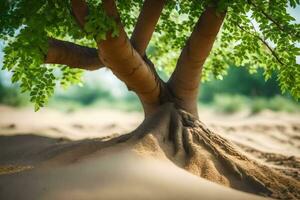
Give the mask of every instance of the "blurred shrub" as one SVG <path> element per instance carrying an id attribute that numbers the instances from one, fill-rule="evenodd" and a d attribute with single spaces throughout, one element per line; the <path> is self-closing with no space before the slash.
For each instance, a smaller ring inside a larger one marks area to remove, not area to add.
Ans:
<path id="1" fill-rule="evenodd" d="M 245 107 L 248 101 L 249 100 L 245 97 L 240 95 L 219 94 L 217 95 L 215 95 L 213 103 L 213 105 L 218 112 L 226 113 L 227 114 L 231 114 L 236 112 L 239 111 Z"/>
<path id="2" fill-rule="evenodd" d="M 67 93 L 65 90 L 62 94 L 59 94 L 55 95 L 54 100 L 63 101 L 71 101 L 76 102 L 82 105 L 87 106 L 92 104 L 98 100 L 100 99 L 109 101 L 113 101 L 115 99 L 109 91 L 104 89 L 99 86 L 84 85 L 83 87 L 76 86 L 72 88 L 69 89 Z"/>
<path id="3" fill-rule="evenodd" d="M 266 109 L 274 111 L 296 112 L 300 112 L 300 104 L 286 95 L 281 97 L 281 92 L 276 81 L 276 77 L 274 74 L 268 81 L 264 81 L 263 70 L 259 69 L 256 74 L 250 74 L 246 68 L 242 68 L 231 66 L 228 71 L 228 75 L 222 80 L 213 80 L 202 84 L 199 97 L 199 102 L 207 104 L 215 108 L 218 112 L 229 113 L 233 113 L 241 110 L 242 109 L 250 109 L 250 112 L 254 114 Z"/>
<path id="4" fill-rule="evenodd" d="M 0 103 L 3 104 L 16 107 L 26 105 L 29 100 L 29 98 L 25 95 L 20 93 L 17 87 L 15 86 L 5 86 L 0 79 Z"/>
<path id="5" fill-rule="evenodd" d="M 300 112 L 300 104 L 286 97 L 280 96 L 279 95 L 269 99 L 263 98 L 256 98 L 252 100 L 251 107 L 251 112 L 253 113 L 257 113 L 267 109 L 277 112 L 278 111 L 282 111 L 291 113 Z"/>
<path id="6" fill-rule="evenodd" d="M 295 112 L 299 111 L 300 107 L 300 104 L 290 99 L 281 96 L 277 96 L 275 97 L 270 99 L 268 105 L 269 105 L 269 109 L 275 111 L 282 111 L 291 112 Z"/>
<path id="7" fill-rule="evenodd" d="M 92 105 L 93 107 L 102 108 L 106 108 L 119 110 L 127 112 L 140 111 L 142 111 L 142 107 L 139 101 L 133 102 L 129 102 L 123 99 L 118 100 L 120 101 L 109 102 L 104 100 L 100 100 L 96 102 Z"/>
<path id="8" fill-rule="evenodd" d="M 243 109 L 250 109 L 250 113 L 254 114 L 258 113 L 264 110 L 271 110 L 277 112 L 281 111 L 286 112 L 293 113 L 300 112 L 300 104 L 291 99 L 287 97 L 279 96 L 279 95 L 271 98 L 259 97 L 255 97 L 251 98 L 246 96 L 240 95 L 218 94 L 219 95 L 215 95 L 214 100 L 209 105 L 217 111 L 223 113 L 227 114 L 231 114 L 242 110 Z"/>
<path id="9" fill-rule="evenodd" d="M 85 85 L 82 87 L 76 87 L 70 88 L 67 92 L 65 91 L 60 94 L 55 95 L 51 101 L 50 106 L 64 111 L 71 112 L 79 108 L 87 106 L 102 108 L 117 109 L 125 111 L 141 111 L 142 109 L 141 105 L 136 95 L 130 92 L 126 93 L 125 95 L 117 96 L 113 95 L 109 90 L 105 89 L 98 85 L 97 86 Z"/>
<path id="10" fill-rule="evenodd" d="M 276 95 L 281 94 L 280 90 L 276 81 L 276 77 L 272 76 L 268 81 L 265 81 L 263 75 L 263 70 L 259 69 L 256 74 L 250 74 L 246 68 L 242 67 L 237 67 L 233 66 L 228 69 L 228 75 L 225 76 L 223 80 L 213 80 L 208 82 L 202 83 L 200 92 L 199 101 L 206 103 L 212 102 L 214 98 L 214 94 L 226 93 L 229 94 L 237 94 L 252 97 L 260 97 L 258 96 L 267 97 L 272 97 Z"/>
<path id="11" fill-rule="evenodd" d="M 268 103 L 266 99 L 262 98 L 258 98 L 260 97 L 253 99 L 250 106 L 251 112 L 253 114 L 255 114 L 261 112 L 263 110 L 268 108 Z"/>

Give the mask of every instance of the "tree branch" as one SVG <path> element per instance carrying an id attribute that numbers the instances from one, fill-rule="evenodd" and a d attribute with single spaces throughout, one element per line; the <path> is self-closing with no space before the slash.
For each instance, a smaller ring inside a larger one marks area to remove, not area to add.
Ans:
<path id="1" fill-rule="evenodd" d="M 250 35 L 251 35 L 261 41 L 270 52 L 272 55 L 277 61 L 279 63 L 284 66 L 285 64 L 282 62 L 277 54 L 265 40 L 257 34 L 255 34 L 245 30 L 243 27 L 238 24 L 237 23 L 238 28 L 242 30 L 244 32 Z M 256 31 L 254 26 L 252 23 L 252 26 L 255 32 L 257 33 L 257 31 Z"/>
<path id="2" fill-rule="evenodd" d="M 142 12 L 139 17 L 138 22 L 135 28 L 132 40 L 131 40 L 135 47 L 139 49 L 138 52 L 134 49 L 125 32 L 121 23 L 118 11 L 114 0 L 103 0 L 103 7 L 107 14 L 115 19 L 119 26 L 119 36 L 115 38 L 112 38 L 109 33 L 105 41 L 98 42 L 98 52 L 99 56 L 106 66 L 108 66 L 116 76 L 126 84 L 128 88 L 136 92 L 143 104 L 146 112 L 150 111 L 151 113 L 152 108 L 159 104 L 159 100 L 161 85 L 161 81 L 156 73 L 156 71 L 149 67 L 142 57 L 147 57 L 139 55 L 144 55 L 144 52 L 150 40 L 162 9 L 164 0 L 157 0 L 150 2 L 150 0 L 146 0 L 143 6 Z M 85 18 L 88 13 L 88 7 L 85 0 L 72 0 L 72 10 L 77 22 L 83 29 L 85 21 Z M 148 24 L 147 28 L 144 31 L 144 23 Z M 147 9 L 151 9 L 152 13 L 151 12 Z M 152 17 L 153 12 L 155 13 Z"/>
<path id="3" fill-rule="evenodd" d="M 85 0 L 71 0 L 71 2 L 72 12 L 77 22 L 81 28 L 82 29 L 84 29 L 85 19 L 85 18 L 88 14 L 88 8 L 87 4 Z"/>
<path id="4" fill-rule="evenodd" d="M 253 2 L 255 1 L 247 0 L 249 4 L 253 6 L 254 8 L 258 9 L 263 16 L 274 24 L 280 31 L 284 32 L 288 32 L 288 33 L 297 37 L 299 37 L 299 32 L 296 31 L 292 32 L 294 31 L 289 31 L 281 24 L 277 21 L 262 8 L 258 5 Z"/>
<path id="5" fill-rule="evenodd" d="M 139 16 L 132 35 L 131 38 L 132 45 L 141 56 L 144 56 L 145 52 L 146 49 L 154 31 L 157 23 L 161 14 L 163 8 L 165 4 L 166 0 L 145 0 Z"/>
<path id="6" fill-rule="evenodd" d="M 169 88 L 178 100 L 178 104 L 185 110 L 197 116 L 197 97 L 198 91 L 201 75 L 203 65 L 211 50 L 216 37 L 221 26 L 224 18 L 226 14 L 217 14 L 216 9 L 212 7 L 208 7 L 201 15 L 190 37 L 187 41 L 185 46 L 182 51 L 176 66 L 175 70 L 172 75 L 168 83 Z"/>
<path id="7" fill-rule="evenodd" d="M 44 63 L 47 64 L 61 64 L 66 65 L 73 68 L 79 68 L 89 70 L 95 70 L 100 68 L 104 66 L 100 59 L 99 59 L 97 50 L 93 48 L 86 47 L 69 42 L 59 40 L 51 38 L 49 38 L 49 46 L 47 54 Z"/>
<path id="8" fill-rule="evenodd" d="M 127 36 L 121 23 L 117 8 L 114 0 L 103 0 L 103 7 L 107 15 L 115 19 L 118 25 L 119 29 L 119 36 L 115 37 L 111 37 L 110 33 L 107 34 L 107 39 L 103 41 L 98 42 L 99 55 L 102 59 L 105 65 L 109 67 L 116 76 L 127 85 L 127 87 L 137 93 L 143 104 L 145 112 L 148 113 L 154 111 L 160 102 L 160 96 L 161 84 L 160 80 L 156 78 L 156 76 L 137 51 L 133 47 Z"/>

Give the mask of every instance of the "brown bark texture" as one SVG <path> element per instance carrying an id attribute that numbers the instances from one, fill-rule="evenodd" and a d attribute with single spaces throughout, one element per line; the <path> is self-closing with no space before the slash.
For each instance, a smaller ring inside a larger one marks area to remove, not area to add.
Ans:
<path id="1" fill-rule="evenodd" d="M 87 47 L 64 41 L 51 38 L 49 38 L 49 42 L 48 40 L 49 45 L 47 54 L 44 61 L 45 64 L 61 64 L 66 65 L 72 68 L 79 68 L 87 70 L 95 70 L 100 68 L 104 66 L 102 62 L 100 60 L 98 56 L 97 49 Z"/>
<path id="2" fill-rule="evenodd" d="M 197 99 L 198 91 L 201 75 L 203 65 L 211 50 L 216 37 L 222 24 L 225 14 L 217 14 L 215 8 L 207 8 L 203 13 L 199 19 L 191 35 L 182 51 L 180 56 L 176 67 L 168 83 L 170 89 L 175 95 L 177 100 L 180 107 L 196 116 L 197 114 Z"/>
<path id="3" fill-rule="evenodd" d="M 145 52 L 165 4 L 165 0 L 145 0 L 132 35 L 130 40 L 125 32 L 114 0 L 103 0 L 103 7 L 109 17 L 114 18 L 118 25 L 119 33 L 118 37 L 111 37 L 110 33 L 107 34 L 107 39 L 102 41 L 97 41 L 97 49 L 85 47 L 67 42 L 51 39 L 49 41 L 49 49 L 44 63 L 54 63 L 65 64 L 72 67 L 94 70 L 104 66 L 110 69 L 119 79 L 125 83 L 128 89 L 134 91 L 140 99 L 146 115 L 155 112 L 159 106 L 167 102 L 174 102 L 179 107 L 197 116 L 197 97 L 201 74 L 203 64 L 208 56 L 225 15 L 224 13 L 217 13 L 216 9 L 212 7 L 208 7 L 202 14 L 199 19 L 179 58 L 175 69 L 169 81 L 166 83 L 161 80 L 156 72 L 153 63 L 146 57 Z M 72 0 L 72 13 L 81 28 L 84 28 L 85 19 L 88 14 L 88 6 L 84 0 Z M 95 53 L 98 52 L 98 57 Z"/>

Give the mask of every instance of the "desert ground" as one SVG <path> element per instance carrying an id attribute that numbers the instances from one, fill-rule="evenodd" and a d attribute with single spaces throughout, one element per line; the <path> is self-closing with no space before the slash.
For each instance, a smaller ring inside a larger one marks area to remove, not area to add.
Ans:
<path id="1" fill-rule="evenodd" d="M 101 142 L 129 132 L 136 128 L 143 121 L 143 114 L 136 112 L 122 112 L 117 110 L 89 108 L 66 113 L 50 109 L 44 109 L 35 113 L 32 108 L 25 108 L 19 109 L 0 105 L 0 199 L 140 199 L 263 199 L 264 197 L 235 190 L 229 187 L 222 186 L 194 175 L 174 164 L 161 151 L 149 148 L 149 144 L 133 148 L 122 143 L 117 147 L 101 146 Z M 233 143 L 249 157 L 273 168 L 277 171 L 291 177 L 299 182 L 300 178 L 300 114 L 294 114 L 266 111 L 253 115 L 246 112 L 241 112 L 231 115 L 220 114 L 207 109 L 199 109 L 200 120 L 213 130 Z"/>

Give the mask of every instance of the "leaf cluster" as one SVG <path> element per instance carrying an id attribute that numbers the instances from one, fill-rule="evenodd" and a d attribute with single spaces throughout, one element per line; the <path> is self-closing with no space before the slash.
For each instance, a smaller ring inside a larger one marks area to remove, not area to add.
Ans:
<path id="1" fill-rule="evenodd" d="M 86 32 L 89 39 L 91 39 L 95 38 L 96 41 L 99 42 L 103 40 L 106 40 L 107 33 L 111 33 L 112 38 L 113 37 L 117 37 L 119 34 L 119 28 L 117 23 L 116 20 L 106 14 L 102 6 L 101 5 L 101 1 L 96 1 L 93 0 L 89 1 L 89 14 L 86 18 L 86 22 L 84 28 Z"/>
<path id="2" fill-rule="evenodd" d="M 44 59 L 47 53 L 48 45 L 48 37 L 63 38 L 71 38 L 75 40 L 84 36 L 84 33 L 78 28 L 76 23 L 70 13 L 70 5 L 68 1 L 52 0 L 36 0 L 28 1 L 26 0 L 12 1 L 3 0 L 0 6 L 2 10 L 0 18 L 0 39 L 4 41 L 4 64 L 2 68 L 12 72 L 12 82 L 19 82 L 22 92 L 30 92 L 30 99 L 35 105 L 36 111 L 47 103 L 48 99 L 53 93 L 57 82 L 70 79 L 66 79 L 63 77 L 70 77 L 70 73 L 78 79 L 80 75 L 76 70 L 65 68 L 60 68 L 61 73 L 66 76 L 59 76 L 60 73 L 54 73 L 55 66 L 51 65 L 43 65 Z"/>
<path id="3" fill-rule="evenodd" d="M 255 73 L 258 68 L 263 68 L 266 80 L 274 73 L 278 74 L 277 79 L 282 91 L 291 93 L 296 99 L 300 99 L 300 67 L 295 58 L 299 55 L 300 26 L 288 12 L 288 7 L 296 8 L 299 4 L 299 0 L 192 0 L 188 1 L 180 0 L 168 0 L 160 19 L 148 50 L 149 56 L 158 67 L 170 73 L 174 68 L 180 52 L 199 17 L 206 6 L 217 5 L 217 12 L 227 12 L 225 21 L 212 51 L 205 64 L 202 76 L 203 80 L 208 80 L 214 77 L 221 79 L 226 73 L 229 65 L 242 66 L 248 68 L 251 73 Z M 53 65 L 44 65 L 43 63 L 48 47 L 48 37 L 66 40 L 89 46 L 96 46 L 95 41 L 105 40 L 108 32 L 114 37 L 118 36 L 118 21 L 107 16 L 101 7 L 101 0 L 88 0 L 90 10 L 83 32 L 78 26 L 71 13 L 70 0 L 1 0 L 0 5 L 0 40 L 4 41 L 4 64 L 3 69 L 13 72 L 12 81 L 19 83 L 23 91 L 28 91 L 37 109 L 45 104 L 53 92 L 56 84 L 60 82 L 64 86 L 80 82 L 81 71 L 76 70 L 65 67 L 57 67 Z M 118 0 L 117 5 L 121 15 L 121 20 L 127 32 L 131 34 L 136 22 L 143 0 Z"/>

